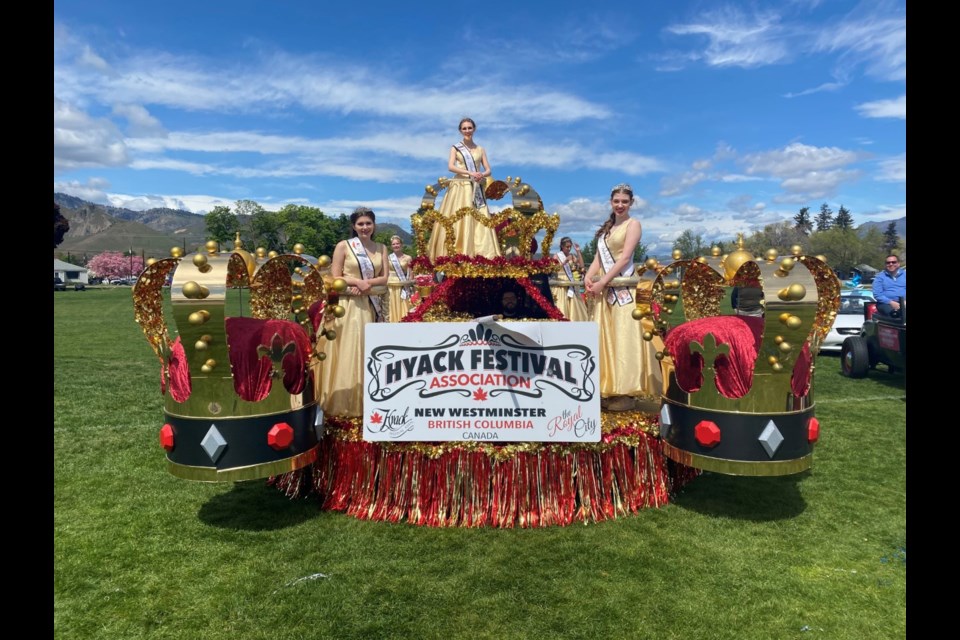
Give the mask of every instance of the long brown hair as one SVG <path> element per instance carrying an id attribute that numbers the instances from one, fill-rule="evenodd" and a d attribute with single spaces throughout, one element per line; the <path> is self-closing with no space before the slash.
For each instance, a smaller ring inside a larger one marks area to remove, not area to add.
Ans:
<path id="1" fill-rule="evenodd" d="M 615 221 L 615 214 L 612 210 L 608 218 L 601 226 L 595 236 L 597 240 L 602 237 L 606 237 L 609 233 Z M 620 193 L 630 196 L 631 204 L 634 204 L 634 194 L 629 184 L 622 183 L 615 186 L 612 190 L 610 196 L 611 201 L 615 194 Z"/>

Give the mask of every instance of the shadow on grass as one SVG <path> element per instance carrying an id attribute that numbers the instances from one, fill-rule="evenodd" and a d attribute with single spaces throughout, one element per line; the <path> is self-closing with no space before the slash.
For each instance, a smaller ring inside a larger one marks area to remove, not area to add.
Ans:
<path id="1" fill-rule="evenodd" d="M 222 528 L 255 531 L 265 531 L 280 530 L 314 519 L 322 515 L 318 501 L 310 498 L 292 500 L 277 489 L 266 485 L 265 480 L 235 483 L 231 491 L 215 496 L 202 505 L 197 517 L 208 525 Z"/>
<path id="2" fill-rule="evenodd" d="M 703 515 L 761 522 L 793 518 L 803 512 L 806 506 L 798 485 L 810 472 L 804 472 L 787 476 L 763 477 L 734 476 L 705 471 L 670 501 L 678 508 L 694 511 Z"/>

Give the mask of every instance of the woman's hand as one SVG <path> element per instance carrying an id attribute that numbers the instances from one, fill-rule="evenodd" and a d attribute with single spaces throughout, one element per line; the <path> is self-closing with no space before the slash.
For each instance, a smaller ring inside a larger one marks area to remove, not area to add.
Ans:
<path id="1" fill-rule="evenodd" d="M 358 280 L 353 288 L 357 290 L 357 293 L 354 295 L 359 295 L 364 294 L 371 289 L 371 284 L 365 280 Z"/>

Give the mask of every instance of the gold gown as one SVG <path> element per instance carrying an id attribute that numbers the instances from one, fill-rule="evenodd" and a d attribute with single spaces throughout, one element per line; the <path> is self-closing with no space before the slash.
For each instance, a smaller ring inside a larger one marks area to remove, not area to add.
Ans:
<path id="1" fill-rule="evenodd" d="M 409 298 L 404 300 L 401 296 L 401 288 L 400 284 L 401 280 L 396 273 L 388 254 L 387 274 L 388 272 L 388 287 L 389 309 L 388 322 L 400 322 L 402 318 L 408 314 L 410 309 Z M 408 272 L 410 262 L 413 259 L 405 255 L 400 258 L 401 263 L 401 267 L 405 274 Z"/>
<path id="2" fill-rule="evenodd" d="M 364 328 L 367 323 L 375 321 L 375 314 L 369 296 L 351 296 L 341 295 L 338 303 L 346 309 L 343 317 L 335 319 L 334 326 L 337 336 L 332 342 L 323 337 L 318 340 L 318 351 L 326 352 L 326 359 L 321 362 L 320 404 L 325 414 L 343 416 L 363 416 L 363 382 Z M 344 263 L 344 275 L 358 279 L 363 278 L 357 259 L 348 247 Z M 379 246 L 377 251 L 368 254 L 375 268 L 374 277 L 383 275 L 382 255 Z"/>
<path id="3" fill-rule="evenodd" d="M 494 228 L 487 228 L 468 214 L 452 225 L 456 237 L 454 253 L 470 256 L 481 256 L 492 258 L 502 255 Z M 463 207 L 473 207 L 475 182 L 470 179 L 455 178 L 449 181 L 440 205 L 439 213 L 449 218 Z M 446 231 L 438 222 L 433 228 L 428 248 L 428 255 L 431 261 L 446 254 L 444 243 Z M 471 151 L 475 165 L 479 167 L 483 154 L 483 148 L 479 145 Z M 456 158 L 456 166 L 462 168 L 466 167 L 458 150 Z M 478 211 L 481 215 L 489 216 L 488 207 L 484 204 Z"/>
<path id="4" fill-rule="evenodd" d="M 615 301 L 613 305 L 607 304 L 605 288 L 603 298 L 597 299 L 595 312 L 600 331 L 600 390 L 602 398 L 614 396 L 630 396 L 648 398 L 658 398 L 662 390 L 662 376 L 660 364 L 655 357 L 656 350 L 651 343 L 643 340 L 641 323 L 632 317 L 633 303 L 620 306 Z M 624 223 L 614 228 L 605 240 L 615 261 L 621 256 L 628 224 Z M 601 271 L 605 272 L 601 261 Z M 630 293 L 635 295 L 635 288 Z"/>
<path id="5" fill-rule="evenodd" d="M 571 321 L 587 321 L 591 320 L 581 295 L 579 283 L 575 283 L 573 287 L 574 296 L 567 295 L 571 288 L 568 286 L 552 286 L 551 289 L 555 306 Z M 562 266 L 554 276 L 555 280 L 570 282 Z"/>

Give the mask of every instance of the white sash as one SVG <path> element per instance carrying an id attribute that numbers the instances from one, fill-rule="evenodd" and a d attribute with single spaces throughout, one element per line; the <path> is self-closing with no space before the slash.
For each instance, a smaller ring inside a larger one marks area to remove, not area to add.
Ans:
<path id="1" fill-rule="evenodd" d="M 391 264 L 399 280 L 403 281 L 408 279 L 405 274 L 399 259 L 395 253 L 390 253 L 389 256 Z M 400 295 L 401 299 L 406 300 L 411 296 L 407 285 L 400 288 Z"/>
<path id="2" fill-rule="evenodd" d="M 575 280 L 567 255 L 561 250 L 556 254 L 556 258 L 561 264 L 568 279 L 573 283 Z M 569 286 L 567 292 L 567 298 L 573 298 L 575 294 L 574 291 L 574 286 Z"/>
<path id="3" fill-rule="evenodd" d="M 616 302 L 620 307 L 633 302 L 633 298 L 628 287 L 616 287 L 614 288 L 609 288 L 606 297 L 607 304 L 611 305 Z M 610 272 L 614 265 L 615 261 L 604 238 L 600 238 L 597 243 L 597 247 L 605 272 Z M 634 271 L 634 264 L 630 261 L 618 276 L 624 277 L 628 277 L 632 275 Z"/>
<path id="4" fill-rule="evenodd" d="M 477 172 L 478 170 L 472 155 L 466 145 L 461 142 L 453 145 L 460 153 L 463 158 L 465 168 L 471 172 Z M 479 183 L 470 178 L 474 186 L 473 202 L 474 208 L 479 209 L 486 204 L 484 195 Z"/>
<path id="5" fill-rule="evenodd" d="M 361 240 L 357 237 L 353 237 L 348 240 L 348 245 L 351 249 L 359 265 L 363 280 L 371 280 L 375 275 L 375 269 L 371 259 L 367 254 L 362 244 Z M 381 302 L 378 296 L 368 295 L 369 300 L 374 309 L 376 322 L 382 321 L 382 307 Z"/>

